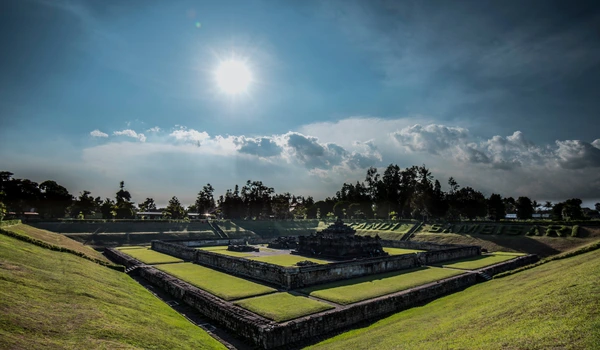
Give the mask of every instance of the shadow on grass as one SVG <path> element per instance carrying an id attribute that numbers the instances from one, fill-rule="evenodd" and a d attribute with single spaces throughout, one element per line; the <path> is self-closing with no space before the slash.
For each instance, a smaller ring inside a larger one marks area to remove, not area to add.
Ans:
<path id="1" fill-rule="evenodd" d="M 477 239 L 489 241 L 500 246 L 524 253 L 535 254 L 542 256 L 547 256 L 560 253 L 560 251 L 542 242 L 527 236 L 516 236 L 512 237 L 510 236 L 488 235 L 473 235 L 472 237 Z"/>

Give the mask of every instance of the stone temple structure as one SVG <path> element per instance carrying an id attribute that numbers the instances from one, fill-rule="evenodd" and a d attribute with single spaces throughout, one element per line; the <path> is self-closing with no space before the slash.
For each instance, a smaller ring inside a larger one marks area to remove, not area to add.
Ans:
<path id="1" fill-rule="evenodd" d="M 378 257 L 389 255 L 383 249 L 381 245 L 379 236 L 359 236 L 355 235 L 356 231 L 352 228 L 346 225 L 338 218 L 336 222 L 320 232 L 306 236 L 302 236 L 298 237 L 298 246 L 295 253 L 303 255 L 343 260 L 358 258 Z"/>

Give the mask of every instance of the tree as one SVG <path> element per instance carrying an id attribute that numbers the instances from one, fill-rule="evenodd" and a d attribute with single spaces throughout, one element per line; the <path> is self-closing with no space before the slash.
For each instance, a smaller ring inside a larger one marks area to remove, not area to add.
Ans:
<path id="1" fill-rule="evenodd" d="M 487 201 L 488 215 L 492 220 L 497 221 L 503 219 L 506 215 L 505 206 L 501 195 L 493 193 Z"/>
<path id="2" fill-rule="evenodd" d="M 115 203 L 115 202 L 108 198 L 106 198 L 103 202 L 100 207 L 100 211 L 101 211 L 103 219 L 113 219 L 117 214 L 117 207 Z"/>
<path id="3" fill-rule="evenodd" d="M 185 213 L 184 209 L 176 196 L 173 196 L 171 200 L 169 202 L 167 207 L 165 208 L 164 215 L 172 219 L 182 219 L 185 217 Z"/>
<path id="4" fill-rule="evenodd" d="M 600 212 L 600 201 L 599 203 L 595 203 L 595 210 L 599 212 Z"/>
<path id="5" fill-rule="evenodd" d="M 581 208 L 582 200 L 577 198 L 572 198 L 564 202 L 564 206 L 562 211 L 562 215 L 563 219 L 568 220 L 580 220 L 584 218 L 583 212 Z"/>
<path id="6" fill-rule="evenodd" d="M 517 212 L 517 218 L 521 220 L 531 219 L 534 212 L 534 207 L 532 202 L 530 198 L 522 196 L 518 198 L 515 204 L 516 214 Z"/>
<path id="7" fill-rule="evenodd" d="M 550 201 L 546 201 L 544 205 L 542 206 L 548 211 L 550 211 L 551 210 L 553 206 L 551 202 Z"/>
<path id="8" fill-rule="evenodd" d="M 455 193 L 457 206 L 459 214 L 464 217 L 469 218 L 467 219 L 472 220 L 478 217 L 484 217 L 487 212 L 486 203 L 486 199 L 481 192 L 477 191 L 470 187 L 464 187 L 459 190 Z"/>
<path id="9" fill-rule="evenodd" d="M 215 203 L 213 195 L 214 189 L 210 183 L 206 184 L 198 194 L 198 196 L 196 200 L 195 205 L 197 212 L 201 214 L 206 214 L 212 211 L 215 207 Z"/>
<path id="10" fill-rule="evenodd" d="M 63 218 L 67 212 L 67 208 L 71 205 L 73 198 L 66 188 L 53 181 L 48 180 L 43 182 L 39 185 L 40 193 L 38 211 L 40 215 L 46 218 Z"/>
<path id="11" fill-rule="evenodd" d="M 74 201 L 70 208 L 70 213 L 71 217 L 77 217 L 81 214 L 86 215 L 90 215 L 95 213 L 96 205 L 93 197 L 89 195 L 92 193 L 85 190 L 80 193 L 79 197 Z"/>
<path id="12" fill-rule="evenodd" d="M 129 192 L 125 188 L 124 181 L 120 181 L 120 190 L 116 194 L 116 218 L 120 219 L 127 218 L 133 218 L 135 214 L 134 204 L 131 200 L 131 196 Z"/>
<path id="13" fill-rule="evenodd" d="M 138 205 L 139 211 L 144 212 L 148 212 L 155 211 L 157 210 L 155 202 L 153 199 L 154 198 L 146 198 L 146 200 Z"/>

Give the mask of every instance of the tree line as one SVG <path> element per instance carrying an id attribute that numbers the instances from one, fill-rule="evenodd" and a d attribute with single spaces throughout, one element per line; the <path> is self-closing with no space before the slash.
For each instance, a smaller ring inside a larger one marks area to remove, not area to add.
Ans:
<path id="1" fill-rule="evenodd" d="M 542 211 L 550 213 L 553 220 L 580 220 L 586 218 L 581 207 L 582 201 L 576 197 L 553 205 L 550 201 L 543 204 L 524 196 L 516 199 L 493 193 L 487 197 L 481 192 L 471 187 L 461 187 L 453 177 L 448 178 L 448 191 L 442 190 L 441 184 L 424 165 L 401 169 L 398 165 L 390 164 L 381 174 L 374 166 L 367 170 L 365 180 L 353 183 L 344 183 L 335 195 L 315 202 L 312 196 L 293 195 L 288 192 L 277 193 L 261 181 L 248 180 L 241 188 L 237 184 L 215 200 L 213 185 L 207 184 L 200 190 L 194 203 L 185 208 L 174 195 L 165 208 L 158 208 L 153 198 L 147 198 L 137 205 L 132 201 L 132 197 L 122 180 L 113 198 L 93 197 L 90 191 L 82 191 L 77 197 L 70 194 L 66 188 L 51 179 L 39 184 L 28 179 L 13 178 L 13 173 L 5 171 L 0 172 L 0 218 L 12 212 L 16 217 L 33 209 L 43 218 L 83 218 L 95 215 L 107 219 L 133 219 L 138 213 L 155 212 L 172 219 L 184 219 L 188 213 L 211 214 L 230 219 L 285 219 L 296 218 L 319 219 L 327 217 L 405 219 L 429 220 L 434 219 L 458 220 L 488 219 L 497 221 L 505 218 L 507 213 L 514 213 L 518 219 L 531 219 L 534 213 Z M 600 203 L 596 203 L 596 212 L 600 211 Z"/>

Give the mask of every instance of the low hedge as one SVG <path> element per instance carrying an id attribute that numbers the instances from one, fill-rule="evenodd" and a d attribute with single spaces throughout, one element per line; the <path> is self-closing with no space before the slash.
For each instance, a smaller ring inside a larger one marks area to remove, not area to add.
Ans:
<path id="1" fill-rule="evenodd" d="M 80 257 L 96 263 L 121 272 L 125 272 L 125 267 L 121 265 L 115 265 L 105 262 L 101 260 L 90 257 L 81 252 L 78 252 L 68 248 L 62 247 L 55 245 L 33 238 L 32 237 L 3 229 L 0 228 L 0 233 L 13 238 L 50 250 L 69 253 Z"/>
<path id="2" fill-rule="evenodd" d="M 519 272 L 533 268 L 541 265 L 551 261 L 563 259 L 568 258 L 582 254 L 599 249 L 600 249 L 600 240 L 591 244 L 586 245 L 577 249 L 553 256 L 545 258 L 533 264 L 525 266 L 509 271 L 498 274 L 493 277 L 494 279 L 499 278 L 505 277 L 513 274 Z"/>
<path id="3" fill-rule="evenodd" d="M 21 220 L 17 219 L 15 220 L 10 220 L 0 221 L 0 227 L 10 226 L 14 225 L 21 224 Z"/>

